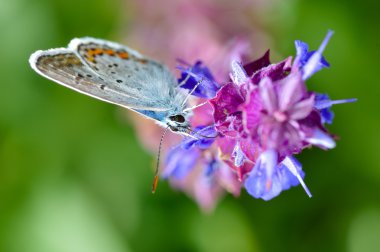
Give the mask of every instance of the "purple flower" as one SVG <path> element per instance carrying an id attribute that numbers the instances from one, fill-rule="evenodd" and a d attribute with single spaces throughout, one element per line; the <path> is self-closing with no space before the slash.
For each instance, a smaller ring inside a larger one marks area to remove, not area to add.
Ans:
<path id="1" fill-rule="evenodd" d="M 309 53 L 307 43 L 296 41 L 297 55 L 293 64 L 291 56 L 278 63 L 271 64 L 268 51 L 259 59 L 247 64 L 232 60 L 230 78 L 223 86 L 216 82 L 208 70 L 198 62 L 191 68 L 183 69 L 182 80 L 186 89 L 194 89 L 200 79 L 206 80 L 203 89 L 196 90 L 198 96 L 210 98 L 208 101 L 213 111 L 207 110 L 194 111 L 194 122 L 199 118 L 208 117 L 212 113 L 213 122 L 208 121 L 206 126 L 195 127 L 191 137 L 185 139 L 168 154 L 164 176 L 179 184 L 186 184 L 190 179 L 192 187 L 191 193 L 201 205 L 210 204 L 216 192 L 226 190 L 238 196 L 242 185 L 252 197 L 269 200 L 277 196 L 283 191 L 300 184 L 310 198 L 311 194 L 303 179 L 305 175 L 300 164 L 294 156 L 312 145 L 325 149 L 334 148 L 336 144 L 332 136 L 325 127 L 325 123 L 332 123 L 333 115 L 329 108 L 335 104 L 357 101 L 356 99 L 332 100 L 325 94 L 319 94 L 308 90 L 305 81 L 309 76 L 329 65 L 321 55 L 333 32 L 329 32 L 317 51 Z"/>
<path id="2" fill-rule="evenodd" d="M 249 194 L 256 198 L 262 198 L 265 200 L 269 200 L 276 196 L 280 193 L 282 189 L 277 180 L 276 172 L 276 168 L 278 159 L 277 153 L 273 150 L 269 150 L 261 154 L 251 172 L 248 177 L 245 181 L 244 185 L 246 189 Z"/>
<path id="3" fill-rule="evenodd" d="M 216 82 L 213 76 L 207 67 L 203 66 L 202 61 L 197 61 L 193 66 L 189 66 L 186 68 L 180 66 L 178 67 L 182 72 L 181 77 L 177 82 L 182 83 L 181 88 L 190 90 L 195 89 L 192 93 L 192 95 L 203 98 L 211 98 L 215 97 L 216 93 L 221 86 Z M 199 82 L 200 84 L 195 88 L 195 87 Z"/>
<path id="4" fill-rule="evenodd" d="M 209 210 L 213 208 L 217 199 L 222 192 L 226 190 L 236 196 L 240 195 L 241 182 L 236 179 L 236 175 L 231 170 L 228 165 L 221 160 L 216 153 L 217 153 L 212 147 L 217 133 L 212 125 L 207 127 L 197 127 L 189 138 L 185 139 L 177 146 L 171 150 L 167 156 L 165 168 L 162 174 L 163 178 L 169 178 L 176 187 L 184 189 L 195 198 L 195 199 L 204 210 Z"/>
<path id="5" fill-rule="evenodd" d="M 200 126 L 195 128 L 192 134 L 193 137 L 186 138 L 177 146 L 170 151 L 167 157 L 165 170 L 162 176 L 166 178 L 171 176 L 180 179 L 185 178 L 194 167 L 201 154 L 201 151 L 206 149 L 210 147 L 214 141 L 217 134 L 213 126 L 203 127 L 205 126 Z"/>
<path id="6" fill-rule="evenodd" d="M 200 156 L 200 150 L 195 148 L 189 149 L 185 149 L 180 146 L 177 146 L 170 151 L 166 158 L 165 168 L 162 174 L 162 178 L 168 178 L 170 177 L 178 179 L 183 179 L 187 177 L 194 167 L 197 161 Z"/>
<path id="7" fill-rule="evenodd" d="M 330 100 L 328 95 L 326 94 L 316 94 L 315 98 L 315 102 L 314 107 L 320 111 L 321 116 L 321 120 L 322 124 L 326 123 L 331 124 L 332 122 L 334 117 L 334 113 L 332 112 L 330 108 L 332 106 L 326 106 L 328 107 L 321 106 L 325 100 Z"/>
<path id="8" fill-rule="evenodd" d="M 286 190 L 293 186 L 302 185 L 309 197 L 311 197 L 311 193 L 303 181 L 304 173 L 300 164 L 294 157 L 286 157 L 282 162 L 278 163 L 278 154 L 273 150 L 269 150 L 262 153 L 256 163 L 253 169 L 249 174 L 244 185 L 249 194 L 256 198 L 261 198 L 265 200 L 269 200 L 279 195 L 281 191 Z"/>
<path id="9" fill-rule="evenodd" d="M 328 31 L 327 35 L 320 46 L 317 51 L 308 51 L 308 45 L 304 42 L 297 40 L 295 43 L 297 54 L 294 62 L 294 66 L 299 69 L 302 73 L 302 79 L 305 80 L 312 76 L 315 73 L 325 67 L 330 67 L 329 63 L 325 60 L 322 54 L 330 39 L 333 34 L 333 31 Z"/>
<path id="10" fill-rule="evenodd" d="M 334 113 L 330 109 L 332 105 L 339 104 L 348 103 L 358 101 L 355 98 L 339 100 L 331 100 L 327 94 L 316 94 L 314 107 L 318 110 L 320 111 L 322 121 L 323 125 L 325 123 L 331 124 L 333 120 L 334 116 Z"/>
<path id="11" fill-rule="evenodd" d="M 209 148 L 214 141 L 218 133 L 216 131 L 214 127 L 215 126 L 206 126 L 208 127 L 202 126 L 198 126 L 193 130 L 192 135 L 193 136 L 183 140 L 180 146 L 184 149 L 189 149 L 195 147 L 197 147 L 201 149 L 205 149 Z"/>
<path id="12" fill-rule="evenodd" d="M 215 98 L 209 101 L 214 109 L 214 117 L 215 125 L 218 131 L 224 135 L 237 136 L 242 129 L 242 113 L 239 109 L 239 105 L 243 103 L 244 99 L 237 85 L 233 83 L 228 83 L 222 87 Z"/>

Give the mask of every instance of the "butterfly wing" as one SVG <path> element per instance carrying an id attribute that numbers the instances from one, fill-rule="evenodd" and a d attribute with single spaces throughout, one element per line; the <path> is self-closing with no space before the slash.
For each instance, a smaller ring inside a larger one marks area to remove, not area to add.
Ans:
<path id="1" fill-rule="evenodd" d="M 95 72 L 100 76 L 110 82 L 110 85 L 116 86 L 125 93 L 140 97 L 140 99 L 153 101 L 155 106 L 172 110 L 180 106 L 179 95 L 175 88 L 177 84 L 177 80 L 172 74 L 166 66 L 143 56 L 138 52 L 120 44 L 104 40 L 86 37 L 72 40 L 69 45 L 69 49 L 76 52 L 83 61 Z"/>
<path id="2" fill-rule="evenodd" d="M 140 94 L 133 92 L 129 92 L 128 87 L 122 84 L 118 85 L 108 80 L 104 77 L 91 69 L 78 55 L 78 54 L 70 49 L 61 48 L 44 51 L 38 51 L 31 55 L 29 61 L 32 67 L 37 73 L 62 85 L 98 99 L 125 107 L 139 110 L 160 111 L 166 111 L 170 109 L 168 106 L 159 106 L 154 100 L 146 99 Z"/>

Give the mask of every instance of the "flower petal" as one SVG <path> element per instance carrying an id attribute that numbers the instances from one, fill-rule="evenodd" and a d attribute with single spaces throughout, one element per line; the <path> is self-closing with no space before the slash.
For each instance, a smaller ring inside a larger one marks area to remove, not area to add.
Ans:
<path id="1" fill-rule="evenodd" d="M 314 107 L 319 110 L 329 108 L 333 105 L 338 104 L 348 103 L 355 102 L 358 100 L 355 98 L 346 99 L 338 100 L 331 100 L 327 94 L 316 94 Z"/>
<path id="2" fill-rule="evenodd" d="M 334 116 L 334 113 L 330 109 L 332 105 L 339 104 L 355 102 L 358 100 L 354 98 L 338 100 L 331 100 L 327 94 L 319 94 L 317 93 L 315 97 L 315 101 L 314 108 L 318 109 L 321 115 L 322 123 L 326 123 L 331 124 L 333 120 Z"/>
<path id="3" fill-rule="evenodd" d="M 290 118 L 294 120 L 298 120 L 306 118 L 311 112 L 313 109 L 314 103 L 314 99 L 315 101 L 314 95 L 311 95 L 310 97 L 301 101 L 297 103 L 288 111 Z"/>
<path id="4" fill-rule="evenodd" d="M 166 158 L 166 162 L 165 169 L 162 173 L 163 178 L 173 177 L 177 179 L 184 179 L 194 167 L 200 155 L 199 150 L 195 149 L 186 150 L 178 146 L 171 150 Z"/>
<path id="5" fill-rule="evenodd" d="M 334 112 L 329 108 L 325 108 L 327 109 L 323 109 L 319 111 L 321 116 L 321 123 L 323 124 L 327 123 L 328 124 L 332 124 L 334 117 Z"/>
<path id="6" fill-rule="evenodd" d="M 240 62 L 233 60 L 231 64 L 231 70 L 232 68 L 231 77 L 232 81 L 239 86 L 247 82 L 249 79 L 246 72 Z"/>
<path id="7" fill-rule="evenodd" d="M 243 112 L 243 122 L 245 129 L 249 132 L 253 132 L 254 129 L 258 126 L 262 116 L 261 109 L 262 111 L 262 104 L 259 91 L 256 87 L 256 89 L 250 91 L 250 93 L 246 95 L 248 97 L 245 104 L 240 106 Z"/>
<path id="8" fill-rule="evenodd" d="M 248 76 L 252 76 L 255 72 L 261 69 L 270 65 L 270 50 L 269 50 L 265 52 L 265 53 L 262 57 L 256 60 L 245 65 L 244 64 L 244 68 Z"/>
<path id="9" fill-rule="evenodd" d="M 246 158 L 246 157 L 240 146 L 240 142 L 237 142 L 232 153 L 232 157 L 234 158 L 234 165 L 237 167 L 239 167 L 243 165 Z"/>
<path id="10" fill-rule="evenodd" d="M 267 152 L 263 155 L 262 154 L 252 171 L 247 178 L 245 182 L 245 188 L 249 194 L 256 198 L 261 198 L 265 200 L 269 200 L 275 197 L 281 193 L 281 191 L 286 190 L 294 186 L 301 184 L 310 198 L 312 196 L 309 190 L 303 181 L 304 173 L 301 164 L 293 157 L 287 157 L 279 164 L 271 162 L 265 162 L 265 160 L 277 160 L 277 156 L 272 156 L 275 152 Z M 271 174 L 264 171 L 269 168 L 270 168 L 271 166 L 273 171 Z"/>
<path id="11" fill-rule="evenodd" d="M 287 76 L 289 73 L 291 69 L 291 65 L 292 57 L 289 57 L 284 60 L 278 63 L 269 65 L 269 66 L 263 68 L 254 73 L 252 77 L 251 78 L 252 83 L 254 84 L 258 84 L 263 78 L 268 77 L 273 81 L 276 81 L 281 79 Z"/>
<path id="12" fill-rule="evenodd" d="M 335 148 L 336 144 L 332 137 L 330 136 L 326 133 L 319 129 L 315 129 L 312 136 L 306 138 L 305 141 L 309 142 L 309 143 L 320 147 L 326 149 L 330 149 Z"/>
<path id="13" fill-rule="evenodd" d="M 184 139 L 181 143 L 181 147 L 184 149 L 189 149 L 196 146 L 200 148 L 201 149 L 208 149 L 215 140 L 216 135 L 217 137 L 217 133 L 214 127 L 214 126 L 199 126 L 193 129 L 192 136 L 195 136 Z"/>
<path id="14" fill-rule="evenodd" d="M 265 200 L 268 200 L 276 196 L 280 193 L 282 189 L 278 185 L 277 181 L 273 181 L 274 177 L 273 176 L 275 169 L 277 165 L 277 153 L 273 150 L 267 150 L 261 154 L 252 170 L 249 174 L 244 183 L 245 188 L 249 194 L 256 198 L 261 198 Z"/>
<path id="15" fill-rule="evenodd" d="M 328 31 L 328 32 L 325 38 L 320 46 L 317 51 L 312 53 L 305 64 L 303 65 L 302 70 L 302 79 L 305 80 L 312 76 L 315 73 L 320 70 L 324 67 L 328 67 L 329 66 L 327 62 L 323 58 L 322 54 L 328 43 L 330 39 L 333 34 L 333 31 Z"/>
<path id="16" fill-rule="evenodd" d="M 280 89 L 281 94 L 279 97 L 279 107 L 281 111 L 285 111 L 289 109 L 290 105 L 291 106 L 303 98 L 306 94 L 306 88 L 304 83 L 302 80 L 301 76 L 297 73 L 292 73 L 287 77 L 281 80 L 280 82 L 280 86 L 281 90 Z"/>
<path id="17" fill-rule="evenodd" d="M 184 82 L 181 86 L 181 88 L 191 90 L 201 81 L 202 81 L 194 91 L 191 95 L 197 96 L 203 98 L 211 98 L 215 97 L 217 92 L 221 87 L 215 80 L 211 73 L 207 67 L 203 66 L 201 61 L 197 61 L 194 65 L 189 67 L 190 68 L 185 68 L 180 66 L 178 67 L 182 72 L 181 77 L 178 81 L 178 83 Z"/>
<path id="18" fill-rule="evenodd" d="M 278 107 L 277 95 L 276 94 L 275 88 L 270 78 L 266 77 L 260 81 L 259 86 L 259 90 L 264 109 L 266 109 L 269 114 L 273 113 Z"/>
<path id="19" fill-rule="evenodd" d="M 213 113 L 215 124 L 217 129 L 220 133 L 229 135 L 234 136 L 238 135 L 238 134 L 243 127 L 242 124 L 242 114 L 239 110 L 239 105 L 243 103 L 244 100 L 237 85 L 233 83 L 228 83 L 221 88 L 214 99 L 212 99 L 208 102 L 213 106 L 214 111 L 214 115 Z"/>
<path id="20" fill-rule="evenodd" d="M 298 180 L 301 185 L 302 186 L 309 197 L 312 197 L 312 195 L 306 185 L 303 180 L 304 173 L 302 171 L 302 165 L 293 157 L 289 157 L 287 156 L 282 162 L 282 163 Z"/>
<path id="21" fill-rule="evenodd" d="M 308 58 L 308 48 L 309 50 L 308 44 L 302 41 L 298 40 L 295 41 L 296 53 L 296 57 L 294 63 L 300 67 L 304 66 Z"/>

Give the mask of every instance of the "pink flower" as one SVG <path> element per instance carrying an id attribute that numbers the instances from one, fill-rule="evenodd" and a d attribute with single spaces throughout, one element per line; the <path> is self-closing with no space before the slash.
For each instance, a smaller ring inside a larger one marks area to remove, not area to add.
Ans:
<path id="1" fill-rule="evenodd" d="M 167 160 L 165 174 L 170 177 L 180 180 L 186 181 L 189 173 L 195 169 L 202 170 L 214 187 L 224 188 L 217 176 L 217 171 L 228 166 L 234 176 L 229 176 L 229 185 L 244 186 L 248 193 L 254 197 L 269 200 L 293 186 L 301 184 L 308 196 L 312 197 L 310 192 L 303 180 L 304 176 L 301 164 L 293 157 L 305 148 L 314 145 L 324 149 L 335 148 L 335 142 L 322 123 L 321 109 L 326 109 L 325 103 L 331 106 L 333 102 L 326 98 L 316 100 L 315 93 L 308 91 L 304 81 L 310 75 L 310 71 L 314 73 L 327 63 L 321 54 L 322 50 L 311 53 L 298 51 L 297 59 L 292 65 L 291 56 L 281 62 L 274 64 L 270 64 L 268 52 L 261 58 L 244 66 L 238 61 L 231 61 L 231 67 L 230 80 L 220 88 L 215 97 L 209 100 L 213 110 L 213 121 L 196 129 L 193 135 L 195 139 L 191 138 L 184 141 L 170 152 Z M 205 88 L 214 92 L 217 85 L 208 85 L 213 79 L 211 73 L 206 75 L 204 70 L 192 72 L 194 79 L 202 77 L 205 81 Z M 195 87 L 195 81 L 188 81 L 188 89 Z M 304 42 L 298 42 L 297 47 L 301 44 L 304 48 L 308 48 Z M 208 91 L 200 89 L 199 97 Z M 341 100 L 334 103 L 340 103 L 354 100 Z M 324 47 L 330 35 L 323 42 Z M 194 118 L 203 114 L 195 113 Z M 199 181 L 204 181 L 202 176 Z M 231 183 L 235 179 L 236 183 Z"/>

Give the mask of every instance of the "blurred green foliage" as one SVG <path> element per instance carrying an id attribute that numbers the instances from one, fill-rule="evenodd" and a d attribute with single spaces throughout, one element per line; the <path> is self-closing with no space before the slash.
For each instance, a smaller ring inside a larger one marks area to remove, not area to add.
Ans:
<path id="1" fill-rule="evenodd" d="M 72 37 L 89 36 L 118 40 L 127 30 L 120 31 L 120 27 L 127 27 L 129 19 L 133 18 L 120 0 L 88 0 L 84 1 L 64 0 L 0 0 L 1 62 L 0 72 L 2 89 L 0 93 L 0 251 L 9 252 L 197 251 L 380 251 L 380 235 L 380 139 L 378 62 L 380 47 L 378 30 L 380 5 L 378 1 L 366 0 L 360 1 L 274 1 L 273 6 L 256 18 L 267 32 L 274 37 L 273 51 L 286 55 L 294 55 L 293 42 L 297 38 L 306 41 L 314 48 L 318 47 L 328 28 L 336 31 L 325 53 L 332 67 L 315 75 L 309 83 L 311 89 L 328 93 L 334 99 L 358 97 L 358 103 L 333 107 L 337 117 L 330 129 L 341 137 L 337 149 L 327 152 L 316 149 L 306 151 L 300 157 L 307 175 L 306 182 L 315 196 L 309 200 L 300 187 L 284 192 L 277 198 L 269 202 L 252 199 L 244 191 L 239 199 L 228 196 L 222 200 L 214 213 L 206 215 L 200 212 L 196 205 L 184 195 L 173 190 L 165 183 L 160 183 L 158 195 L 151 195 L 150 190 L 154 158 L 142 150 L 130 126 L 123 117 L 123 112 L 111 105 L 98 101 L 52 83 L 33 72 L 28 64 L 28 57 L 34 50 L 65 46 Z"/>

